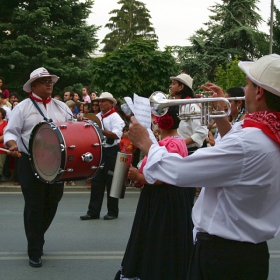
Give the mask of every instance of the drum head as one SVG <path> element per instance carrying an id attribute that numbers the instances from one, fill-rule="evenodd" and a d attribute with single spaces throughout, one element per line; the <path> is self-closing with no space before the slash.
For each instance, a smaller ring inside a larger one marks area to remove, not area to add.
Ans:
<path id="1" fill-rule="evenodd" d="M 38 174 L 41 177 L 39 178 L 51 183 L 57 176 L 61 167 L 62 152 L 61 149 L 61 142 L 59 131 L 54 124 L 44 123 L 38 125 L 34 129 L 35 131 L 30 140 L 31 142 L 31 149 L 30 149 L 33 166 L 33 168 Z"/>

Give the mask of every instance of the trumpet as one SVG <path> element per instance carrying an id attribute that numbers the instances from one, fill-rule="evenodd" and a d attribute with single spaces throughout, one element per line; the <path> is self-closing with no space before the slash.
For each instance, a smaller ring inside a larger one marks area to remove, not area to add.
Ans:
<path id="1" fill-rule="evenodd" d="M 212 123 L 212 119 L 217 118 L 221 118 L 229 116 L 231 112 L 230 106 L 230 101 L 234 100 L 235 101 L 241 100 L 245 100 L 245 97 L 241 97 L 223 98 L 219 97 L 215 98 L 210 97 L 206 97 L 202 94 L 202 98 L 182 99 L 168 99 L 166 95 L 162 92 L 156 91 L 149 98 L 151 109 L 152 114 L 159 117 L 164 115 L 168 112 L 168 107 L 173 106 L 180 105 L 179 110 L 179 115 L 178 117 L 182 120 L 197 119 L 201 119 L 201 125 L 207 126 Z M 218 102 L 223 100 L 228 110 L 213 107 L 213 102 Z M 191 104 L 200 104 L 201 112 L 197 113 L 193 105 Z"/>

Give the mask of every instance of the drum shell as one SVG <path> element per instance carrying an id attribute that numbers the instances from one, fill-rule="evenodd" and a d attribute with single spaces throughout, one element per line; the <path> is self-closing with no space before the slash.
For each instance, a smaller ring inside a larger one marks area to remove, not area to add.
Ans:
<path id="1" fill-rule="evenodd" d="M 118 152 L 116 161 L 115 166 L 113 178 L 111 186 L 110 195 L 111 197 L 120 198 L 124 198 L 126 186 L 127 177 L 129 168 L 132 161 L 132 154 L 128 154 L 120 152 Z"/>
<path id="2" fill-rule="evenodd" d="M 30 139 L 29 146 L 31 165 L 36 176 L 41 180 L 48 183 L 52 183 L 58 181 L 69 181 L 80 180 L 94 176 L 100 167 L 102 158 L 102 145 L 104 141 L 103 135 L 97 124 L 91 121 L 83 121 L 79 122 L 58 122 L 56 123 L 42 122 L 36 125 L 32 131 Z M 83 160 L 83 156 L 88 153 L 92 154 L 93 159 L 90 161 Z"/>

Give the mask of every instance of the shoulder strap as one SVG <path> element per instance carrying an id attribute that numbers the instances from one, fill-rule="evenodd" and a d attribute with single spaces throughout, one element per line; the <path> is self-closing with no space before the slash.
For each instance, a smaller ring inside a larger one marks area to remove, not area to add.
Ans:
<path id="1" fill-rule="evenodd" d="M 30 98 L 30 100 L 31 100 L 38 111 L 43 117 L 44 120 L 48 122 L 53 122 L 53 120 L 51 119 L 47 119 L 41 110 L 38 105 L 35 101 L 36 100 L 34 100 Z"/>

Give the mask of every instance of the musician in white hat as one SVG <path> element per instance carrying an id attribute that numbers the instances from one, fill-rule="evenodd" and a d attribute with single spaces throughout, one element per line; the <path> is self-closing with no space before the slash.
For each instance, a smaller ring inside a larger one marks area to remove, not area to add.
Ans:
<path id="1" fill-rule="evenodd" d="M 200 149 L 188 157 L 184 158 L 176 154 L 169 154 L 165 148 L 152 143 L 145 128 L 133 117 L 129 132 L 129 139 L 149 156 L 144 170 L 144 174 L 147 181 L 152 184 L 158 179 L 182 187 L 203 187 L 200 195 L 194 206 L 192 216 L 194 225 L 195 247 L 187 279 L 267 279 L 269 268 L 269 255 L 267 241 L 278 235 L 280 231 L 280 175 L 279 171 L 280 159 L 280 55 L 273 54 L 265 56 L 254 62 L 240 62 L 239 66 L 246 74 L 245 100 L 248 113 L 243 121 L 237 123 L 232 127 L 226 118 L 215 118 L 222 138 L 215 146 L 205 149 Z M 224 97 L 221 88 L 208 82 L 203 89 L 213 93 L 213 96 Z"/>
<path id="2" fill-rule="evenodd" d="M 28 243 L 29 266 L 38 267 L 42 266 L 41 254 L 43 254 L 44 236 L 54 217 L 57 209 L 58 204 L 63 194 L 63 183 L 48 184 L 41 181 L 34 175 L 29 158 L 29 142 L 32 131 L 35 125 L 44 120 L 59 122 L 63 122 L 67 121 L 71 118 L 72 114 L 67 105 L 57 100 L 52 99 L 53 85 L 58 81 L 59 77 L 50 74 L 45 68 L 42 67 L 35 70 L 30 74 L 30 79 L 23 85 L 23 90 L 29 93 L 29 97 L 18 104 L 12 111 L 4 136 L 5 144 L 11 152 L 20 151 L 21 155 L 18 163 L 19 179 L 25 202 L 24 213 L 24 221 L 25 231 Z"/>
<path id="3" fill-rule="evenodd" d="M 188 153 L 189 155 L 196 151 L 199 148 L 203 146 L 205 140 L 208 135 L 208 130 L 206 126 L 201 126 L 201 119 L 195 118 L 197 119 L 192 119 L 182 120 L 177 131 L 180 136 L 185 139 L 186 144 L 188 149 Z M 172 82 L 169 87 L 169 92 L 174 99 L 187 99 L 194 98 L 194 93 L 192 88 L 193 80 L 188 74 L 182 73 L 181 75 L 175 76 L 170 77 Z M 201 110 L 198 104 L 192 103 L 194 104 L 188 105 L 191 110 L 194 114 L 201 114 Z"/>
<path id="4" fill-rule="evenodd" d="M 102 132 L 106 139 L 106 142 L 103 151 L 103 162 L 104 166 L 91 183 L 91 195 L 87 213 L 79 218 L 82 220 L 86 220 L 99 219 L 106 185 L 107 193 L 107 207 L 108 211 L 103 220 L 112 220 L 118 218 L 119 211 L 118 204 L 118 198 L 109 196 L 110 192 L 117 155 L 120 150 L 119 144 L 122 134 L 122 130 L 125 124 L 120 116 L 113 107 L 117 104 L 117 101 L 110 92 L 104 92 L 94 100 L 98 100 L 101 112 L 96 115 L 100 120 L 102 127 Z"/>

